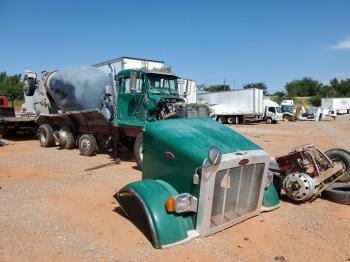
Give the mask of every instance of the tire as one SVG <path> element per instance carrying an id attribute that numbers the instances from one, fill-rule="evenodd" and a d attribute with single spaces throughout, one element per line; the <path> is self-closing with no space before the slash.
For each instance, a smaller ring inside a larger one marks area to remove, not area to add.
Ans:
<path id="1" fill-rule="evenodd" d="M 142 133 L 137 136 L 137 137 L 134 144 L 134 157 L 136 161 L 137 165 L 138 166 L 140 170 L 142 170 L 143 158 L 143 133 Z"/>
<path id="2" fill-rule="evenodd" d="M 78 145 L 81 155 L 88 156 L 92 156 L 96 154 L 98 147 L 97 148 L 97 143 L 95 137 L 91 134 L 84 134 L 79 138 Z"/>
<path id="3" fill-rule="evenodd" d="M 347 151 L 343 149 L 332 149 L 325 152 L 325 153 L 333 162 L 337 162 L 342 164 L 344 169 L 345 175 L 341 178 L 338 180 L 341 182 L 349 182 L 350 180 L 350 152 Z"/>
<path id="4" fill-rule="evenodd" d="M 293 121 L 293 120 L 292 116 L 288 115 L 283 115 L 283 121 L 290 122 L 288 121 Z"/>
<path id="5" fill-rule="evenodd" d="M 272 124 L 277 124 L 277 121 L 276 120 L 272 120 Z"/>
<path id="6" fill-rule="evenodd" d="M 267 118 L 266 121 L 266 123 L 271 124 L 273 123 L 271 122 L 273 122 L 271 118 Z"/>
<path id="7" fill-rule="evenodd" d="M 48 124 L 44 124 L 39 127 L 39 138 L 40 146 L 43 147 L 50 147 L 54 146 L 55 142 L 53 131 L 52 127 Z"/>
<path id="8" fill-rule="evenodd" d="M 228 124 L 234 124 L 235 122 L 235 121 L 234 117 L 228 117 L 227 120 Z"/>
<path id="9" fill-rule="evenodd" d="M 68 127 L 62 127 L 58 133 L 58 143 L 61 149 L 67 149 L 69 150 L 74 149 L 75 145 L 75 139 L 73 134 Z"/>
<path id="10" fill-rule="evenodd" d="M 219 116 L 217 119 L 218 122 L 222 124 L 225 124 L 226 122 L 226 117 L 224 116 Z"/>
<path id="11" fill-rule="evenodd" d="M 227 123 L 231 125 L 235 123 L 235 118 L 233 116 L 229 116 L 227 119 Z"/>
<path id="12" fill-rule="evenodd" d="M 54 132 L 53 130 L 54 142 L 54 146 L 59 146 L 60 145 L 59 142 L 59 132 L 60 131 L 56 130 Z"/>
<path id="13" fill-rule="evenodd" d="M 322 198 L 324 198 L 337 203 L 343 204 L 350 205 L 350 184 L 346 183 L 334 183 L 332 184 L 322 192 Z"/>
<path id="14" fill-rule="evenodd" d="M 26 96 L 33 96 L 35 92 L 35 80 L 31 78 L 29 78 L 24 81 L 24 91 Z"/>

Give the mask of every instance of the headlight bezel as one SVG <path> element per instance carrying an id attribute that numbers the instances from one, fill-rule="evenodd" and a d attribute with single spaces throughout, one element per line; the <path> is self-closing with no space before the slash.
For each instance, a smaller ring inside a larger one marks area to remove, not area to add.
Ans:
<path id="1" fill-rule="evenodd" d="M 208 160 L 212 165 L 216 165 L 220 164 L 222 157 L 222 156 L 221 152 L 219 148 L 215 146 L 212 146 L 208 151 Z"/>

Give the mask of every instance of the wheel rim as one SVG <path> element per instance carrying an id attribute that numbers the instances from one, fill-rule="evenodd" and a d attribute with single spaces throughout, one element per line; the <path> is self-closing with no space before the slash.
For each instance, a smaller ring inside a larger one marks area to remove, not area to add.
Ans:
<path id="1" fill-rule="evenodd" d="M 332 157 L 330 158 L 333 163 L 341 164 L 343 172 L 347 172 L 348 167 L 347 166 L 343 160 L 337 157 Z"/>
<path id="2" fill-rule="evenodd" d="M 224 117 L 220 117 L 218 120 L 218 122 L 223 124 L 224 123 L 226 119 Z"/>
<path id="3" fill-rule="evenodd" d="M 89 140 L 87 139 L 83 139 L 81 142 L 81 147 L 83 151 L 87 151 L 90 150 L 91 146 L 91 144 Z"/>
<path id="4" fill-rule="evenodd" d="M 141 145 L 139 149 L 139 155 L 142 162 L 143 160 L 143 145 Z"/>
<path id="5" fill-rule="evenodd" d="M 43 131 L 41 131 L 40 134 L 40 141 L 43 145 L 46 141 L 47 140 L 45 135 Z"/>

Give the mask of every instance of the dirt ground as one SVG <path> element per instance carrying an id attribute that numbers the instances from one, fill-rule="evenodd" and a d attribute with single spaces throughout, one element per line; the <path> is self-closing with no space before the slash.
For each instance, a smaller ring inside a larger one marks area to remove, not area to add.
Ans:
<path id="1" fill-rule="evenodd" d="M 114 192 L 126 184 L 141 178 L 141 172 L 136 169 L 134 162 L 125 160 L 119 165 L 113 165 L 91 171 L 83 171 L 87 168 L 111 162 L 111 157 L 103 154 L 88 158 L 79 155 L 78 150 L 59 150 L 55 148 L 40 148 L 36 140 L 19 139 L 11 142 L 8 146 L 0 147 L 0 261 L 236 261 L 350 261 L 350 207 L 319 199 L 311 203 L 297 205 L 282 200 L 280 209 L 262 214 L 209 237 L 195 239 L 187 244 L 169 249 L 161 250 L 154 249 L 145 236 L 127 219 L 116 211 L 118 205 L 112 196 Z M 295 146 L 312 142 L 322 150 L 337 147 L 350 148 L 350 115 L 344 115 L 334 121 L 281 123 L 275 125 L 259 124 L 232 126 L 232 128 L 244 134 L 275 156 L 286 153 Z"/>

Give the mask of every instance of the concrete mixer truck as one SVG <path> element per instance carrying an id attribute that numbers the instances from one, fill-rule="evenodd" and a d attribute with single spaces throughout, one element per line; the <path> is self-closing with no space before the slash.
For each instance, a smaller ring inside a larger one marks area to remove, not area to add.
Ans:
<path id="1" fill-rule="evenodd" d="M 146 123 L 161 120 L 175 118 L 187 118 L 209 115 L 209 110 L 206 106 L 187 105 L 184 99 L 178 95 L 178 77 L 169 72 L 143 69 L 130 69 L 122 70 L 117 73 L 113 65 L 110 65 L 110 73 L 108 74 L 93 66 L 79 65 L 62 70 L 42 73 L 42 79 L 38 81 L 25 81 L 25 96 L 33 96 L 33 107 L 38 116 L 36 122 L 39 126 L 39 140 L 42 147 L 60 146 L 65 149 L 71 149 L 77 146 L 81 154 L 87 156 L 93 155 L 100 149 L 106 149 L 113 152 L 119 145 L 124 145 L 133 150 L 137 164 L 141 167 L 142 163 L 143 133 Z"/>

